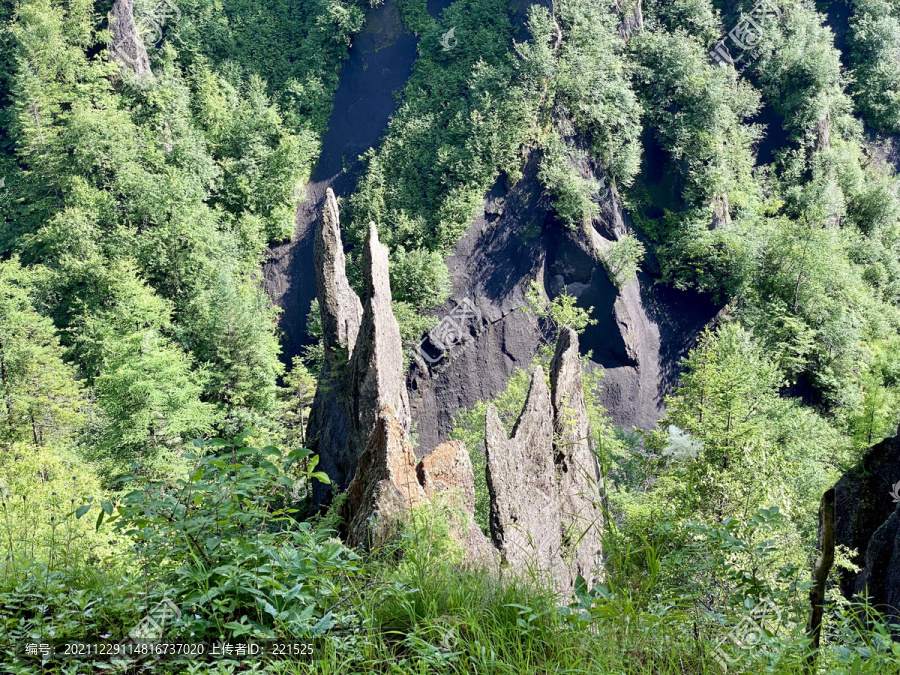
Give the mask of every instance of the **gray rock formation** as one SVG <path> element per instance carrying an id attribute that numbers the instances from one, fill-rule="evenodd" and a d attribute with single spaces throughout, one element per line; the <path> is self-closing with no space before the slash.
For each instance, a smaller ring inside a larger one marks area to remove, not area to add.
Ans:
<path id="1" fill-rule="evenodd" d="M 404 429 L 408 430 L 410 426 L 409 404 L 403 367 L 403 351 L 399 325 L 392 311 L 388 250 L 379 240 L 376 225 L 371 222 L 362 258 L 367 288 L 367 295 L 361 323 L 349 369 L 351 391 L 349 400 L 357 432 L 357 440 L 360 446 L 365 442 L 375 422 L 375 412 L 386 404 L 393 409 Z"/>
<path id="2" fill-rule="evenodd" d="M 316 284 L 322 320 L 324 349 L 326 362 L 332 366 L 347 362 L 355 346 L 363 313 L 362 305 L 357 295 L 350 287 L 346 274 L 346 263 L 341 236 L 338 205 L 333 191 L 328 187 L 319 225 L 316 229 L 314 248 L 314 263 L 316 274 Z"/>
<path id="3" fill-rule="evenodd" d="M 563 562 L 560 511 L 554 473 L 555 469 L 552 455 L 553 425 L 552 405 L 543 370 L 537 367 L 534 372 L 524 408 L 509 439 L 493 404 L 487 408 L 485 447 L 487 462 L 487 481 L 490 497 L 490 527 L 492 537 L 507 565 L 519 574 L 526 574 L 543 582 L 558 583 L 562 586 L 569 584 L 569 574 Z"/>
<path id="4" fill-rule="evenodd" d="M 517 368 L 527 368 L 545 335 L 537 316 L 522 311 L 528 286 L 535 279 L 543 281 L 547 255 L 551 245 L 544 227 L 547 211 L 540 199 L 541 191 L 536 178 L 537 162 L 531 159 L 526 168 L 526 176 L 508 191 L 502 179 L 498 181 L 486 199 L 484 213 L 475 220 L 447 258 L 453 293 L 451 299 L 436 312 L 439 319 L 450 315 L 458 303 L 467 298 L 476 304 L 482 315 L 477 325 L 466 324 L 470 339 L 445 351 L 438 361 L 429 363 L 419 357 L 412 362 L 407 381 L 413 418 L 417 422 L 418 452 L 424 452 L 447 440 L 454 414 L 481 401 L 490 400 L 502 391 Z M 424 348 L 437 357 L 442 353 L 426 337 Z"/>
<path id="5" fill-rule="evenodd" d="M 355 473 L 357 462 L 375 425 L 378 412 L 383 406 L 389 406 L 403 428 L 408 431 L 410 425 L 409 406 L 403 371 L 402 345 L 398 324 L 392 312 L 387 248 L 380 243 L 375 226 L 371 225 L 363 257 L 367 286 L 367 295 L 364 309 L 347 281 L 339 224 L 338 206 L 330 189 L 317 227 L 315 253 L 317 291 L 320 302 L 326 358 L 310 414 L 306 435 L 312 450 L 319 455 L 322 468 L 332 479 L 336 489 L 344 490 Z M 317 482 L 314 493 L 317 504 L 327 499 L 330 488 Z"/>
<path id="6" fill-rule="evenodd" d="M 406 432 L 390 405 L 382 405 L 378 412 L 375 425 L 360 458 L 356 474 L 348 488 L 343 515 L 348 524 L 346 538 L 349 545 L 371 552 L 382 546 L 398 535 L 409 519 L 411 508 L 441 505 L 451 524 L 450 534 L 460 546 L 463 565 L 494 571 L 499 569 L 500 555 L 474 521 L 474 478 L 467 450 L 460 442 L 449 442 L 441 445 L 417 463 Z"/>
<path id="7" fill-rule="evenodd" d="M 324 208 L 316 228 L 314 256 L 316 283 L 323 328 L 323 339 L 325 358 L 307 425 L 306 435 L 312 450 L 319 455 L 322 470 L 331 477 L 338 489 L 344 489 L 352 477 L 360 450 L 355 450 L 351 447 L 357 436 L 352 412 L 348 403 L 351 394 L 348 379 L 348 358 L 354 348 L 362 317 L 361 303 L 347 281 L 344 255 L 339 226 L 338 208 L 333 194 L 329 189 Z M 330 493 L 330 487 L 317 482 L 314 487 L 314 496 L 317 503 L 324 501 Z"/>
<path id="8" fill-rule="evenodd" d="M 896 503 L 894 485 L 900 482 L 900 434 L 875 445 L 855 468 L 845 473 L 835 486 L 835 543 L 857 551 L 852 561 L 861 568 L 858 573 L 844 572 L 841 581 L 841 589 L 847 599 L 867 591 L 872 605 L 892 616 L 900 616 L 900 522 L 900 503 Z"/>
<path id="9" fill-rule="evenodd" d="M 604 488 L 597 461 L 591 449 L 590 428 L 584 397 L 581 359 L 577 334 L 572 329 L 563 329 L 558 341 L 550 373 L 554 423 L 554 460 L 562 533 L 563 556 L 574 580 L 579 574 L 590 584 L 597 578 L 596 574 L 601 568 L 600 552 L 602 548 L 601 536 L 603 529 L 602 510 L 597 505 Z"/>
<path id="10" fill-rule="evenodd" d="M 109 24 L 112 35 L 112 39 L 109 49 L 111 57 L 121 63 L 139 77 L 152 75 L 148 55 L 146 49 L 136 25 L 134 15 L 134 0 L 115 0 L 109 16 Z"/>
<path id="11" fill-rule="evenodd" d="M 643 28 L 642 0 L 616 0 L 616 9 L 622 16 L 622 20 L 619 26 L 619 32 L 622 38 L 628 40 L 635 33 Z"/>
<path id="12" fill-rule="evenodd" d="M 713 228 L 718 228 L 731 223 L 730 208 L 727 194 L 723 194 L 713 200 Z"/>
<path id="13" fill-rule="evenodd" d="M 496 549 L 474 523 L 474 474 L 467 450 L 458 442 L 444 442 L 417 462 L 409 438 L 409 406 L 404 378 L 399 326 L 392 312 L 387 248 L 380 243 L 373 223 L 362 255 L 368 294 L 363 308 L 347 282 L 336 201 L 329 191 L 316 236 L 316 271 L 326 351 L 326 358 L 313 405 L 307 435 L 326 472 L 340 490 L 347 485 L 347 499 L 343 506 L 349 544 L 367 550 L 378 548 L 399 532 L 411 509 L 422 505 L 445 506 L 452 525 L 450 533 L 463 549 L 463 563 L 497 570 L 501 554 L 516 575 L 533 574 L 548 579 L 561 590 L 570 590 L 578 574 L 593 582 L 599 567 L 599 474 L 590 446 L 577 335 L 571 331 L 563 331 L 551 366 L 552 397 L 540 367 L 535 371 L 527 402 L 509 440 L 493 407 L 489 408 L 486 446 L 491 507 L 491 527 Z"/>
<path id="14" fill-rule="evenodd" d="M 571 590 L 580 575 L 591 585 L 603 577 L 601 553 L 602 513 L 599 507 L 602 485 L 598 466 L 590 447 L 589 423 L 583 395 L 582 370 L 575 331 L 566 330 L 561 335 L 551 367 L 551 395 L 541 368 L 535 369 L 525 405 L 509 439 L 493 405 L 488 407 L 485 442 L 488 486 L 491 500 L 491 534 L 506 563 L 514 572 L 551 582 L 562 591 Z"/>

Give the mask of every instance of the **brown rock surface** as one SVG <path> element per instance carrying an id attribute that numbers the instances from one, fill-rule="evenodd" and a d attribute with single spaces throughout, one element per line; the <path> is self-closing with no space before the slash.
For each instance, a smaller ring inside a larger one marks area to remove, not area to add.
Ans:
<path id="1" fill-rule="evenodd" d="M 455 491 L 459 492 L 459 505 L 474 511 L 475 493 L 473 471 L 469 455 L 462 443 L 458 441 L 446 441 L 422 458 L 417 466 L 418 478 L 427 496 L 431 498 L 442 492 Z"/>
<path id="2" fill-rule="evenodd" d="M 378 412 L 375 424 L 358 464 L 355 476 L 347 490 L 347 500 L 345 507 L 349 522 L 347 540 L 350 545 L 366 550 L 377 548 L 398 532 L 400 527 L 407 517 L 409 509 L 423 504 L 428 501 L 424 491 L 418 481 L 416 471 L 416 461 L 406 432 L 390 406 L 382 406 Z"/>
<path id="3" fill-rule="evenodd" d="M 500 556 L 489 540 L 481 531 L 474 519 L 475 497 L 474 474 L 469 454 L 464 445 L 457 441 L 449 441 L 440 445 L 420 460 L 417 469 L 418 478 L 428 498 L 434 502 L 445 496 L 450 498 L 451 505 L 457 508 L 461 517 L 453 525 L 452 534 L 464 550 L 463 563 L 496 569 L 499 563 Z"/>

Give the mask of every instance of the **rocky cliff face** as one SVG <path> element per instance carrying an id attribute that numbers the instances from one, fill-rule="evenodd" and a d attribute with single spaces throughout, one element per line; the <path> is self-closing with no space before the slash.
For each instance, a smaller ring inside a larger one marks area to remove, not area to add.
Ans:
<path id="1" fill-rule="evenodd" d="M 900 522 L 900 498 L 895 498 L 894 485 L 900 482 L 900 435 L 880 442 L 870 450 L 857 467 L 847 472 L 835 486 L 835 543 L 858 551 L 853 561 L 862 569 L 857 573 L 845 573 L 841 581 L 841 590 L 847 598 L 867 591 L 872 605 L 893 616 L 900 616 Z"/>
<path id="2" fill-rule="evenodd" d="M 536 278 L 551 299 L 564 290 L 578 297 L 579 307 L 593 307 L 598 324 L 587 328 L 580 340 L 582 351 L 592 350 L 591 364 L 605 370 L 600 397 L 613 422 L 626 428 L 653 429 L 664 411 L 663 400 L 677 381 L 680 359 L 687 354 L 702 329 L 714 320 L 720 308 L 697 292 L 678 291 L 658 283 L 652 258 L 644 262 L 644 271 L 620 290 L 611 282 L 601 262 L 600 251 L 633 229 L 613 186 L 601 202 L 599 216 L 584 230 L 571 230 L 558 223 L 538 181 L 536 157 L 527 162 L 522 180 L 509 187 L 500 179 L 486 197 L 482 214 L 474 220 L 447 260 L 453 288 L 452 298 L 435 313 L 440 318 L 452 317 L 455 307 L 468 299 L 477 306 L 480 316 L 462 326 L 466 338 L 441 354 L 426 335 L 423 349 L 429 358 L 416 358 L 407 376 L 412 417 L 417 426 L 418 454 L 447 439 L 455 413 L 500 394 L 517 368 L 528 368 L 537 347 L 547 338 L 543 327 L 535 316 L 522 311 L 528 286 Z"/>
<path id="3" fill-rule="evenodd" d="M 109 16 L 109 25 L 112 36 L 110 47 L 110 55 L 140 77 L 152 75 L 147 52 L 135 22 L 133 0 L 115 0 Z"/>
<path id="4" fill-rule="evenodd" d="M 317 232 L 316 271 L 327 357 L 311 414 L 308 433 L 321 464 L 339 489 L 348 486 L 343 516 L 347 524 L 346 538 L 351 545 L 370 551 L 393 538 L 414 508 L 442 503 L 453 511 L 450 533 L 462 549 L 464 562 L 498 570 L 501 557 L 514 575 L 544 575 L 562 591 L 570 590 L 579 574 L 590 583 L 601 576 L 599 499 L 602 487 L 595 458 L 591 452 L 577 335 L 571 331 L 562 332 L 551 368 L 549 389 L 542 370 L 536 370 L 527 402 L 511 439 L 507 437 L 494 409 L 489 409 L 486 447 L 491 503 L 493 545 L 474 524 L 474 475 L 467 450 L 458 442 L 444 442 L 417 462 L 409 437 L 409 420 L 399 329 L 391 308 L 387 250 L 379 241 L 375 225 L 371 225 L 362 261 L 368 290 L 360 319 L 359 303 L 346 281 L 336 201 L 329 192 Z"/>

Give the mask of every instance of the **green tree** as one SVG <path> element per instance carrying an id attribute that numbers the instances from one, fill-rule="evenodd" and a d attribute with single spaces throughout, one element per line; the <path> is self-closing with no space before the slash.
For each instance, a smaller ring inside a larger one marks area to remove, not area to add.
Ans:
<path id="1" fill-rule="evenodd" d="M 74 369 L 63 361 L 63 352 L 51 321 L 37 312 L 32 299 L 32 273 L 22 268 L 17 258 L 0 263 L 0 444 L 23 442 L 39 446 L 58 443 L 72 437 L 84 422 L 88 408 L 85 393 Z"/>
<path id="2" fill-rule="evenodd" d="M 900 132 L 900 5 L 889 0 L 855 0 L 848 41 L 853 74 L 854 95 L 859 109 L 872 126 L 887 132 Z"/>

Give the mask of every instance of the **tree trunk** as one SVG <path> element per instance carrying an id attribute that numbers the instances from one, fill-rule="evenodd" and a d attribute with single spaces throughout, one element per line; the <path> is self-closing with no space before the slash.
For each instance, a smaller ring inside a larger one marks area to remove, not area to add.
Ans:
<path id="1" fill-rule="evenodd" d="M 810 652 L 807 658 L 806 673 L 814 672 L 816 658 L 820 640 L 827 580 L 834 561 L 835 541 L 835 492 L 832 488 L 824 493 L 820 506 L 819 515 L 819 545 L 820 553 L 815 565 L 812 576 L 813 584 L 809 593 L 811 605 L 811 612 L 806 635 L 811 639 Z"/>

